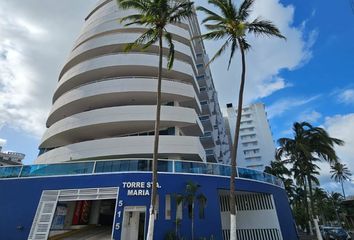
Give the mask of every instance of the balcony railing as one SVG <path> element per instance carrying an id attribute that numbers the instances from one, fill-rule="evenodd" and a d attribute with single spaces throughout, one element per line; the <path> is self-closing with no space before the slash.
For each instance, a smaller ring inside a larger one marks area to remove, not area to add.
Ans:
<path id="1" fill-rule="evenodd" d="M 152 163 L 151 159 L 121 159 L 117 160 L 106 160 L 88 161 L 72 162 L 53 164 L 26 165 L 22 166 L 10 166 L 0 167 L 0 180 L 9 179 L 36 177 L 61 176 L 86 175 L 108 173 L 137 172 L 150 172 L 152 168 Z M 177 160 L 158 160 L 158 171 L 162 173 L 166 172 L 171 173 L 181 174 L 185 173 L 229 177 L 231 172 L 231 167 L 228 165 L 219 164 Z M 284 188 L 283 182 L 278 178 L 272 175 L 256 170 L 237 167 L 237 177 L 241 179 L 246 179 L 264 182 L 283 188 Z"/>

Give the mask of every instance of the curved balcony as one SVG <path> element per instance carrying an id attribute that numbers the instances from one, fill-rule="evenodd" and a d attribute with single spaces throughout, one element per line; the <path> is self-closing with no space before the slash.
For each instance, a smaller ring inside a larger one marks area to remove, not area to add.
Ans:
<path id="1" fill-rule="evenodd" d="M 106 22 L 95 24 L 91 24 L 82 30 L 82 33 L 77 40 L 74 46 L 74 50 L 75 49 L 82 44 L 87 41 L 95 37 L 118 32 L 122 33 L 131 32 L 139 32 L 141 33 L 146 31 L 146 28 L 140 25 L 135 25 L 125 26 L 125 24 L 119 22 L 119 16 L 118 18 Z M 168 25 L 166 28 L 167 31 L 171 33 L 174 39 L 181 42 L 186 44 L 190 44 L 191 35 L 190 35 L 189 31 L 180 26 L 174 25 Z M 124 15 L 128 15 L 127 14 L 124 10 Z"/>
<path id="2" fill-rule="evenodd" d="M 0 179 L 22 178 L 35 177 L 58 176 L 89 175 L 96 174 L 119 173 L 124 173 L 151 172 L 151 159 L 120 159 L 118 160 L 108 160 L 86 161 L 52 164 L 43 164 L 22 166 L 0 167 Z M 176 160 L 158 160 L 158 172 L 163 173 L 185 174 L 202 175 L 225 177 L 230 177 L 231 169 L 230 165 L 226 165 L 213 163 L 204 163 L 192 161 Z M 237 175 L 236 179 L 243 179 L 261 182 L 284 188 L 283 182 L 278 178 L 272 175 L 259 171 L 245 168 L 237 167 Z"/>
<path id="3" fill-rule="evenodd" d="M 74 50 L 72 52 L 61 72 L 59 78 L 61 78 L 64 73 L 74 66 L 80 63 L 90 59 L 104 55 L 116 53 L 124 53 L 127 44 L 133 42 L 140 37 L 141 33 L 128 33 L 124 34 L 118 33 L 114 33 L 116 34 L 105 35 L 97 37 L 87 41 Z M 175 58 L 190 63 L 193 67 L 195 64 L 192 52 L 190 46 L 176 41 L 174 41 L 175 47 Z M 158 55 L 158 44 L 156 43 L 148 49 L 144 50 L 144 53 L 150 53 Z M 164 48 L 164 55 L 168 56 L 168 43 L 164 40 L 163 44 Z M 139 50 L 131 51 L 132 52 L 139 52 Z"/>
<path id="4" fill-rule="evenodd" d="M 157 83 L 154 79 L 141 77 L 128 77 L 126 78 L 119 78 L 107 79 L 97 82 L 81 86 L 66 93 L 56 100 L 54 104 L 47 120 L 47 127 L 64 118 L 81 112 L 107 107 L 111 107 L 119 105 L 154 105 L 156 102 L 156 93 Z M 201 108 L 198 98 L 192 85 L 174 81 L 170 81 L 167 79 L 162 81 L 162 102 L 179 102 L 180 106 L 185 107 L 193 108 L 200 112 Z"/>
<path id="5" fill-rule="evenodd" d="M 102 56 L 81 63 L 72 68 L 67 72 L 63 76 L 60 80 L 56 91 L 53 98 L 53 102 L 66 92 L 85 83 L 93 82 L 105 78 L 127 76 L 147 76 L 156 77 L 158 69 L 158 57 L 159 56 L 145 53 L 137 54 L 129 54 L 118 54 Z M 166 67 L 167 58 L 163 58 L 164 61 L 162 75 L 164 78 L 177 79 L 189 83 L 194 84 L 195 88 L 199 89 L 198 85 L 194 77 L 194 72 L 192 66 L 185 62 L 179 60 L 175 60 L 173 69 L 169 71 Z"/>
<path id="6" fill-rule="evenodd" d="M 138 13 L 131 10 L 124 10 L 125 14 L 123 15 L 117 15 L 123 11 L 117 11 L 117 5 L 115 0 L 100 0 L 95 6 L 91 12 L 89 13 L 85 19 L 86 20 L 85 25 L 85 26 L 89 25 L 94 24 L 99 21 L 102 22 L 107 21 L 107 17 L 109 14 L 112 18 L 114 17 L 119 19 L 123 17 L 129 15 Z M 188 28 L 188 20 L 182 19 L 182 23 L 187 30 Z M 112 20 L 113 19 L 108 19 L 108 20 Z"/>
<path id="7" fill-rule="evenodd" d="M 99 139 L 134 134 L 140 132 L 153 131 L 156 115 L 156 106 L 144 105 L 146 106 L 125 106 L 106 108 L 89 111 L 73 115 L 55 123 L 44 134 L 40 148 L 52 148 L 69 144 L 81 141 L 86 141 L 93 138 Z M 166 106 L 162 106 L 161 111 L 161 129 L 165 128 L 176 127 L 180 128 L 187 136 L 199 136 L 203 134 L 203 128 L 194 109 L 189 108 Z"/>
<path id="8" fill-rule="evenodd" d="M 37 158 L 36 163 L 58 163 L 73 160 L 114 158 L 119 157 L 119 158 L 130 157 L 152 157 L 153 149 L 154 136 L 133 136 L 129 137 L 110 138 L 81 142 L 54 149 L 44 153 Z M 206 158 L 204 149 L 199 140 L 199 137 L 179 136 L 160 136 L 159 151 L 159 157 L 164 158 L 170 158 L 177 155 L 183 158 L 198 161 L 205 161 Z"/>

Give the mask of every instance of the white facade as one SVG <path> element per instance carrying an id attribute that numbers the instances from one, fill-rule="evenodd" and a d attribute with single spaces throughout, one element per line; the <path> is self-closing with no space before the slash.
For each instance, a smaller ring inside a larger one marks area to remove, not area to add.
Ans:
<path id="1" fill-rule="evenodd" d="M 156 106 L 156 99 L 158 55 L 158 46 L 155 45 L 142 52 L 136 51 L 124 52 L 125 45 L 134 41 L 144 31 L 144 27 L 136 25 L 126 27 L 118 21 L 123 17 L 132 14 L 132 11 L 119 9 L 115 0 L 101 0 L 86 18 L 84 26 L 60 74 L 58 85 L 53 97 L 53 105 L 47 121 L 47 129 L 42 138 L 40 145 L 40 153 L 36 161 L 38 163 L 52 163 L 86 159 L 129 158 L 151 158 L 153 151 L 153 136 Z M 162 105 L 159 157 L 167 159 L 182 159 L 209 162 L 226 162 L 229 158 L 229 145 L 210 70 L 204 66 L 208 60 L 201 40 L 191 40 L 194 36 L 201 35 L 196 15 L 189 20 L 181 24 L 168 26 L 167 30 L 173 34 L 175 46 L 175 62 L 172 70 L 166 70 L 166 56 L 164 57 L 162 91 L 163 107 Z M 167 46 L 164 42 L 165 52 L 168 52 Z"/>
<path id="2" fill-rule="evenodd" d="M 0 166 L 17 165 L 22 165 L 22 160 L 24 159 L 25 155 L 25 154 L 14 152 L 2 152 L 2 148 L 0 145 Z"/>
<path id="3" fill-rule="evenodd" d="M 275 150 L 275 145 L 273 139 L 264 104 L 260 103 L 252 104 L 243 108 L 242 113 L 237 158 L 237 163 L 239 167 L 245 167 L 263 171 L 266 166 L 270 165 L 270 162 L 274 160 Z M 228 125 L 228 129 L 230 142 L 234 139 L 237 111 L 231 104 L 227 104 L 227 113 L 226 124 Z"/>

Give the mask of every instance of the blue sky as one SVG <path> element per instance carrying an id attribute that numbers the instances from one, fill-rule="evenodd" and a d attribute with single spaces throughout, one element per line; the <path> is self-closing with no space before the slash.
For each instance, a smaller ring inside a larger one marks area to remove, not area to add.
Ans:
<path id="1" fill-rule="evenodd" d="M 294 121 L 307 121 L 326 128 L 333 137 L 341 138 L 346 141 L 346 146 L 337 149 L 342 160 L 354 171 L 354 33 L 354 12 L 351 8 L 349 0 L 331 1 L 257 0 L 254 9 L 254 17 L 259 15 L 276 23 L 288 39 L 286 42 L 278 39 L 259 39 L 249 38 L 254 48 L 247 54 L 248 73 L 245 99 L 247 103 L 262 101 L 266 104 L 274 139 L 285 136 L 291 136 L 291 126 Z M 20 151 L 26 154 L 25 163 L 32 163 L 36 157 L 40 138 L 45 128 L 44 123 L 51 106 L 51 96 L 54 91 L 59 71 L 69 53 L 75 39 L 78 35 L 85 16 L 95 0 L 63 0 L 59 1 L 49 0 L 44 1 L 38 0 L 5 0 L 0 2 L 0 77 L 0 141 L 6 150 Z M 225 63 L 227 57 L 222 57 L 211 66 L 222 107 L 229 102 L 235 103 L 240 70 L 239 55 L 236 55 L 230 71 L 226 72 Z M 327 165 L 322 165 L 321 183 L 329 190 L 339 190 L 338 185 L 329 179 L 329 170 Z M 207 51 L 210 56 L 221 43 L 206 42 Z M 346 183 L 347 191 L 354 195 L 354 185 Z M 197 4 L 205 4 L 206 0 L 198 0 Z"/>

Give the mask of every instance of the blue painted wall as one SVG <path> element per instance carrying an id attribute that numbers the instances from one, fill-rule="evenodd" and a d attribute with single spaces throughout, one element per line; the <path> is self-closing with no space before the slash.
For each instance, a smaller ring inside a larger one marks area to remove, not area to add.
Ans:
<path id="1" fill-rule="evenodd" d="M 122 182 L 147 182 L 151 180 L 151 175 L 147 173 L 122 173 L 120 174 L 109 174 L 82 176 L 17 179 L 0 180 L 0 240 L 18 240 L 27 239 L 41 194 L 43 190 L 107 187 L 120 187 L 119 200 L 123 200 L 123 207 L 116 211 L 123 210 L 124 206 L 145 206 L 149 210 L 150 196 L 139 196 L 135 197 L 127 196 L 127 189 L 122 188 Z M 183 194 L 185 190 L 185 186 L 188 181 L 192 181 L 201 185 L 199 192 L 204 194 L 207 198 L 207 204 L 205 214 L 205 219 L 199 219 L 198 214 L 198 204 L 195 210 L 195 237 L 205 237 L 213 235 L 215 239 L 222 239 L 221 232 L 221 225 L 220 212 L 218 198 L 218 189 L 228 189 L 229 183 L 228 178 L 207 176 L 172 174 L 159 174 L 159 183 L 161 187 L 159 190 L 160 199 L 159 200 L 159 217 L 156 223 L 155 235 L 157 240 L 163 240 L 165 235 L 169 231 L 174 231 L 175 227 L 174 221 L 176 212 L 174 199 L 172 197 L 172 215 L 171 220 L 165 220 L 165 200 L 164 196 L 167 194 Z M 246 180 L 237 180 L 236 183 L 237 190 L 242 191 L 259 192 L 273 194 L 277 210 L 279 220 L 284 240 L 293 240 L 297 239 L 292 216 L 285 191 L 277 187 L 268 184 Z M 190 238 L 191 223 L 188 215 L 187 208 L 183 208 L 183 219 L 181 229 L 182 235 Z M 121 230 L 117 230 L 114 235 L 115 239 L 120 239 Z M 116 217 L 116 223 L 122 224 L 123 216 L 120 218 Z M 23 226 L 23 229 L 18 229 L 17 226 Z"/>

